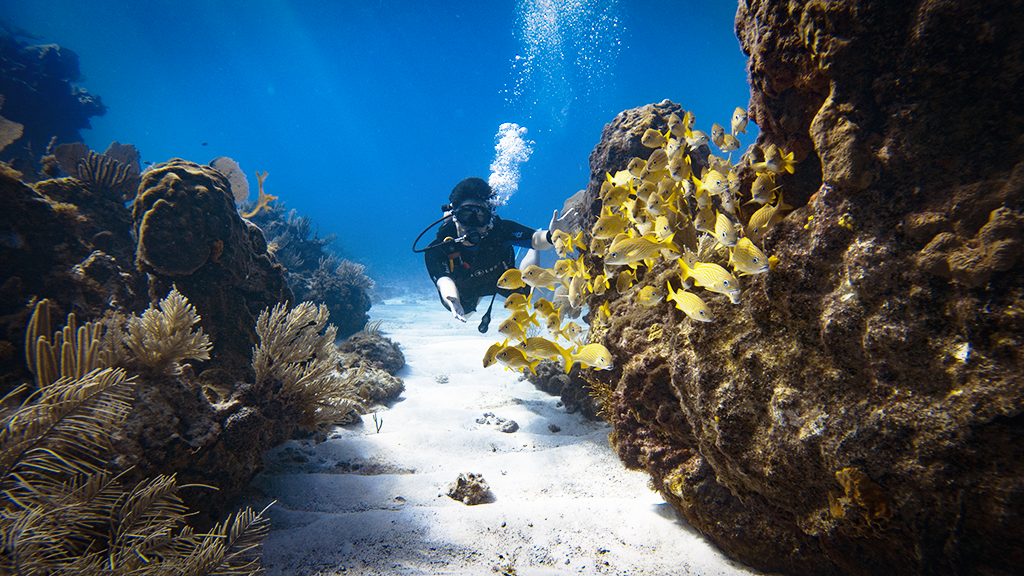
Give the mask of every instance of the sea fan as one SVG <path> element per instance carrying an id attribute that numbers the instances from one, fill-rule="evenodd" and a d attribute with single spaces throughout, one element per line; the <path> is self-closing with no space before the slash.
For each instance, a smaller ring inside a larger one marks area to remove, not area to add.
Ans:
<path id="1" fill-rule="evenodd" d="M 352 383 L 358 380 L 362 370 L 350 378 L 342 378 L 337 371 L 339 355 L 335 346 L 336 328 L 327 324 L 329 312 L 326 306 L 303 302 L 290 311 L 282 303 L 263 311 L 257 320 L 256 331 L 262 341 L 253 351 L 253 365 L 257 383 L 276 378 L 281 384 L 280 395 L 294 399 L 302 408 L 303 416 L 297 424 L 305 430 L 318 430 L 326 426 L 343 420 L 357 406 L 356 402 L 345 396 L 352 396 Z"/>
<path id="2" fill-rule="evenodd" d="M 194 332 L 190 329 L 201 319 L 187 299 L 177 291 L 175 287 L 159 304 L 159 311 L 151 306 L 140 318 L 134 316 L 129 323 L 125 343 L 144 364 L 156 368 L 163 368 L 173 362 L 179 362 L 185 359 L 205 360 L 209 359 L 210 341 L 201 328 Z"/>

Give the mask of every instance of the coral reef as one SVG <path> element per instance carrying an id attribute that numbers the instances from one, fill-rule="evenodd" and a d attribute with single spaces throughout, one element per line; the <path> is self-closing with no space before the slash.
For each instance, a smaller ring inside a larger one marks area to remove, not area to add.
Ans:
<path id="1" fill-rule="evenodd" d="M 580 413 L 589 419 L 596 420 L 601 409 L 599 401 L 588 390 L 588 383 L 581 375 L 582 371 L 577 365 L 567 374 L 560 363 L 552 361 L 545 361 L 537 365 L 535 374 L 525 372 L 525 377 L 539 389 L 552 395 L 560 396 L 562 402 L 568 414 Z"/>
<path id="2" fill-rule="evenodd" d="M 359 374 L 343 379 L 337 372 L 340 360 L 335 346 L 336 328 L 332 325 L 327 327 L 328 313 L 325 305 L 316 306 L 304 301 L 290 311 L 280 304 L 261 314 L 256 326 L 261 342 L 252 352 L 257 387 L 273 380 L 277 396 L 287 399 L 300 411 L 300 417 L 294 421 L 299 428 L 309 431 L 315 431 L 344 420 L 358 405 L 348 398 L 346 393 Z"/>
<path id="3" fill-rule="evenodd" d="M 339 350 L 343 353 L 355 354 L 367 360 L 375 367 L 385 371 L 389 374 L 394 375 L 405 366 L 405 359 L 399 345 L 383 335 L 379 332 L 379 325 L 369 324 L 364 329 L 348 337 L 344 342 L 339 345 Z"/>
<path id="4" fill-rule="evenodd" d="M 625 465 L 650 472 L 653 486 L 691 523 L 731 554 L 760 569 L 795 574 L 1013 574 L 1024 561 L 1022 378 L 1024 279 L 1019 236 L 1024 199 L 1021 38 L 1024 26 L 1009 4 L 805 2 L 741 2 L 736 29 L 748 58 L 752 90 L 750 117 L 761 129 L 758 145 L 792 151 L 800 166 L 775 181 L 795 209 L 763 237 L 764 249 L 779 259 L 771 272 L 745 280 L 738 305 L 720 298 L 710 303 L 716 322 L 693 322 L 664 300 L 649 307 L 612 291 L 589 299 L 592 321 L 603 304 L 608 318 L 596 335 L 616 357 L 615 369 L 589 375 L 596 393 L 608 399 L 614 444 Z M 622 170 L 637 152 L 653 107 L 622 113 L 607 127 L 591 160 L 587 228 L 600 217 L 599 191 L 606 174 Z M 744 194 L 750 191 L 758 158 L 747 155 L 737 168 Z M 651 323 L 664 326 L 652 341 Z"/>
<path id="5" fill-rule="evenodd" d="M 256 317 L 263 309 L 291 300 L 292 296 L 284 281 L 283 271 L 268 254 L 263 232 L 256 226 L 238 216 L 229 182 L 218 170 L 179 159 L 154 166 L 144 174 L 133 209 L 134 228 L 137 245 L 136 263 L 140 271 L 148 275 L 150 299 L 160 298 L 174 286 L 192 302 L 204 319 L 203 327 L 212 339 L 211 361 L 206 369 L 221 369 L 243 375 L 248 369 L 252 347 L 257 339 L 254 329 Z"/>
<path id="6" fill-rule="evenodd" d="M 121 369 L 104 369 L 76 378 L 69 377 L 41 387 L 18 407 L 10 404 L 22 389 L 0 400 L 0 487 L 5 495 L 0 524 L 4 545 L 0 555 L 0 572 L 7 574 L 156 574 L 179 573 L 202 574 L 252 574 L 260 572 L 258 548 L 268 529 L 266 519 L 248 509 L 214 527 L 207 534 L 197 535 L 184 523 L 187 509 L 177 494 L 180 488 L 173 476 L 158 476 L 131 487 L 124 484 L 123 478 L 104 469 L 105 458 L 109 453 L 111 431 L 119 427 L 131 409 L 131 387 L 136 383 Z"/>
<path id="7" fill-rule="evenodd" d="M 288 285 L 297 300 L 326 304 L 331 312 L 330 321 L 338 327 L 340 337 L 345 338 L 360 331 L 369 319 L 367 313 L 372 305 L 371 297 L 375 284 L 366 274 L 363 266 L 345 259 L 339 261 L 335 256 L 327 253 L 326 247 L 334 241 L 335 234 L 321 239 L 310 217 L 297 215 L 296 211 L 285 212 L 283 205 L 275 204 L 257 213 L 250 219 L 261 228 L 269 239 L 269 248 L 277 260 L 285 269 Z"/>
<path id="8" fill-rule="evenodd" d="M 53 140 L 64 143 L 82 141 L 79 130 L 90 127 L 89 117 L 104 115 L 106 108 L 99 98 L 73 85 L 80 77 L 77 55 L 69 49 L 54 45 L 32 46 L 3 33 L 0 37 L 0 94 L 4 95 L 3 117 L 24 126 L 23 133 L 14 143 L 0 151 L 0 160 L 7 161 L 17 158 L 15 168 L 25 173 L 34 173 L 34 168 Z"/>

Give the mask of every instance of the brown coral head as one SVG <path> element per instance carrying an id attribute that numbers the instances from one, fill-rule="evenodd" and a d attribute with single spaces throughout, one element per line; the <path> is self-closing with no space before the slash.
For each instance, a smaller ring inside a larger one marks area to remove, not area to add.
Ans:
<path id="1" fill-rule="evenodd" d="M 158 273 L 168 275 L 190 275 L 204 265 L 231 234 L 231 219 L 237 217 L 229 183 L 216 169 L 179 159 L 174 159 L 147 172 L 143 179 L 133 213 L 138 241 L 137 263 L 140 267 L 149 266 Z"/>

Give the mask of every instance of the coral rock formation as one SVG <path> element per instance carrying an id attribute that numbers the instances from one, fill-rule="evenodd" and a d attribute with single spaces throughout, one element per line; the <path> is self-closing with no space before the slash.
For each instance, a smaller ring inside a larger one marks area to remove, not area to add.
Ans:
<path id="1" fill-rule="evenodd" d="M 256 341 L 256 317 L 263 309 L 291 299 L 291 293 L 285 284 L 283 270 L 269 256 L 262 230 L 238 216 L 229 182 L 215 169 L 179 159 L 155 166 L 144 174 L 133 210 L 135 236 L 138 240 L 137 263 L 139 270 L 148 273 L 151 299 L 155 300 L 168 292 L 173 285 L 193 303 L 204 319 L 203 325 L 213 341 L 213 364 L 209 366 L 243 374 L 250 361 L 251 350 Z"/>
<path id="2" fill-rule="evenodd" d="M 1021 262 L 1020 231 L 1024 199 L 1023 22 L 1012 3 L 838 3 L 763 1 L 741 2 L 736 23 L 752 81 L 751 117 L 761 128 L 760 142 L 796 152 L 797 173 L 779 177 L 787 201 L 797 208 L 765 237 L 765 250 L 780 260 L 770 273 L 744 280 L 741 304 L 718 298 L 710 303 L 719 319 L 712 323 L 693 323 L 664 301 L 651 309 L 611 295 L 611 317 L 601 339 L 616 357 L 616 370 L 594 374 L 614 389 L 610 410 L 615 448 L 626 465 L 650 472 L 653 486 L 694 526 L 731 554 L 760 569 L 795 574 L 1014 574 L 1024 562 L 1024 378 L 1024 267 Z M 593 155 L 589 199 L 607 172 L 623 169 L 631 150 L 646 126 L 649 108 L 620 114 Z M 662 339 L 652 343 L 645 336 L 652 321 L 665 323 Z"/>
<path id="3" fill-rule="evenodd" d="M 90 127 L 89 117 L 104 115 L 106 108 L 99 98 L 72 84 L 80 78 L 78 57 L 72 50 L 56 45 L 30 46 L 7 35 L 0 35 L 0 94 L 4 95 L 3 116 L 24 126 L 24 134 L 0 154 L 0 160 L 20 159 L 16 167 L 20 170 L 32 171 L 32 162 L 37 162 L 52 140 L 64 143 L 82 141 L 79 130 Z"/>

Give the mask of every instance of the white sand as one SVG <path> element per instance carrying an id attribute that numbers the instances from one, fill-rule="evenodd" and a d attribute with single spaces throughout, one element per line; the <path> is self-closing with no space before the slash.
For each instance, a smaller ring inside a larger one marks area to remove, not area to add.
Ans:
<path id="1" fill-rule="evenodd" d="M 609 426 L 565 413 L 558 400 L 497 365 L 485 370 L 480 362 L 487 347 L 498 339 L 497 327 L 507 314 L 497 299 L 489 334 L 478 333 L 479 312 L 466 325 L 458 322 L 434 300 L 392 300 L 371 310 L 372 319 L 383 319 L 382 333 L 401 345 L 408 365 L 400 372 L 407 389 L 391 409 L 376 414 L 383 423 L 378 434 L 371 415 L 361 425 L 340 429 L 321 445 L 293 441 L 266 454 L 267 470 L 253 481 L 255 507 L 277 499 L 268 513 L 273 528 L 263 550 L 267 574 L 517 574 L 521 576 L 555 574 L 714 575 L 757 574 L 729 559 L 684 522 L 658 494 L 647 489 L 647 474 L 625 470 L 608 444 Z M 447 486 L 462 472 L 481 473 L 493 492 L 493 502 L 469 506 L 447 497 Z M 519 431 L 504 434 L 493 425 L 476 423 L 487 412 L 518 423 Z"/>

